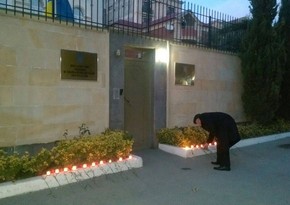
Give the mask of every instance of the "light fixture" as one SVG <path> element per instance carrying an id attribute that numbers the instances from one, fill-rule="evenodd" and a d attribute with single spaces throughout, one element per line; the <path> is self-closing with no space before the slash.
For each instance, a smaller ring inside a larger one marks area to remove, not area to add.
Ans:
<path id="1" fill-rule="evenodd" d="M 155 61 L 161 63 L 166 63 L 167 65 L 169 58 L 169 54 L 167 49 L 163 48 L 158 48 L 157 50 L 156 48 L 155 57 Z"/>

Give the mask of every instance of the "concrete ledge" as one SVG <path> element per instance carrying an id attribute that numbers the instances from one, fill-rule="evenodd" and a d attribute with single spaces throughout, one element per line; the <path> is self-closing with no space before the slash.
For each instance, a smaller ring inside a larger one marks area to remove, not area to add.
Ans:
<path id="1" fill-rule="evenodd" d="M 60 186 L 81 181 L 95 177 L 103 175 L 115 173 L 128 170 L 135 168 L 139 168 L 143 166 L 143 162 L 142 158 L 134 155 L 133 154 L 131 159 L 125 159 L 121 161 L 109 163 L 104 164 L 86 168 L 78 169 L 75 171 L 66 172 L 62 172 L 58 174 L 54 174 L 47 176 L 47 175 L 25 179 L 23 180 L 19 180 L 15 182 L 6 182 L 0 184 L 0 198 L 4 198 L 22 194 Z"/>
<path id="2" fill-rule="evenodd" d="M 290 137 L 290 132 L 285 132 L 285 133 L 270 135 L 254 138 L 246 139 L 242 140 L 232 147 L 233 149 L 235 148 L 248 146 L 256 144 L 263 143 L 276 140 L 282 139 L 288 137 Z"/>
<path id="3" fill-rule="evenodd" d="M 166 152 L 185 158 L 189 158 L 197 156 L 206 154 L 215 153 L 216 151 L 216 147 L 214 146 L 209 146 L 209 150 L 205 150 L 200 148 L 183 148 L 170 145 L 163 144 L 159 144 L 159 149 Z M 282 139 L 288 137 L 290 137 L 290 132 L 286 132 L 286 133 L 265 136 L 254 138 L 246 139 L 242 140 L 232 147 L 231 149 L 248 146 L 261 143 Z"/>

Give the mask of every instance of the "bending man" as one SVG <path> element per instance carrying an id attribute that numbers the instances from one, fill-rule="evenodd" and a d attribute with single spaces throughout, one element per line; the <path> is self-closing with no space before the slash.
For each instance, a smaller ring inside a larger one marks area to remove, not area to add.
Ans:
<path id="1" fill-rule="evenodd" d="M 217 143 L 217 159 L 214 163 L 213 161 L 212 164 L 220 166 L 214 168 L 215 170 L 230 171 L 230 158 L 229 149 L 235 144 L 240 141 L 240 136 L 234 119 L 229 115 L 225 113 L 219 112 L 209 112 L 207 113 L 198 114 L 194 116 L 193 123 L 200 126 L 204 129 L 209 132 L 209 137 L 206 143 L 211 143 L 216 137 Z"/>

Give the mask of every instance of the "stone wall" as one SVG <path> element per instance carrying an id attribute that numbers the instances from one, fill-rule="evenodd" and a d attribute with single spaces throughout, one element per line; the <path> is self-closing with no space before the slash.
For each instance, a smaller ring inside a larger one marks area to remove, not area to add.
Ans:
<path id="1" fill-rule="evenodd" d="M 168 127 L 192 125 L 193 116 L 198 113 L 216 111 L 225 112 L 230 114 L 234 117 L 236 121 L 244 121 L 244 119 L 241 97 L 242 89 L 242 81 L 240 59 L 235 55 L 214 51 L 207 49 L 188 47 L 177 45 L 170 45 L 170 55 L 168 89 L 168 96 L 167 125 Z M 189 86 L 175 85 L 175 62 L 195 65 L 195 80 L 193 86 Z"/>
<path id="2" fill-rule="evenodd" d="M 157 41 L 136 37 L 127 37 L 115 35 L 110 36 L 106 31 L 101 31 L 86 29 L 74 26 L 41 20 L 27 19 L 23 17 L 11 16 L 4 14 L 0 14 L 0 141 L 1 147 L 52 142 L 63 138 L 64 131 L 68 130 L 69 136 L 76 136 L 82 123 L 86 124 L 92 133 L 100 133 L 109 127 L 114 128 L 123 128 L 123 101 L 116 102 L 111 99 L 113 95 L 112 88 L 123 88 L 124 81 L 123 77 L 123 56 L 117 58 L 114 54 L 117 48 L 122 50 L 126 45 L 156 49 L 168 45 L 165 41 Z M 154 115 L 154 130 L 159 129 L 164 126 L 171 127 L 192 125 L 192 119 L 194 114 L 203 112 L 218 111 L 230 113 L 238 122 L 245 120 L 243 113 L 241 98 L 242 88 L 242 81 L 240 61 L 236 55 L 193 47 L 170 44 L 170 59 L 166 72 L 166 66 L 155 65 L 153 93 L 154 99 L 153 105 Z M 61 49 L 98 53 L 98 81 L 76 80 L 61 80 L 60 53 Z M 191 64 L 195 66 L 195 79 L 194 86 L 175 85 L 175 62 L 180 63 Z"/>
<path id="3" fill-rule="evenodd" d="M 63 24 L 51 23 L 47 21 L 37 21 L 30 19 L 20 18 L 0 14 L 0 25 L 1 29 L 0 34 L 0 141 L 1 147 L 6 146 L 14 146 L 26 144 L 52 142 L 63 138 L 63 134 L 67 128 L 68 134 L 72 136 L 78 135 L 79 131 L 79 126 L 84 123 L 88 126 L 91 132 L 96 133 L 102 132 L 109 125 L 109 91 L 109 49 L 108 45 L 109 39 L 109 35 L 105 32 L 101 32 L 84 29 Z M 60 53 L 61 49 L 90 52 L 98 54 L 98 81 L 76 80 L 61 80 Z"/>

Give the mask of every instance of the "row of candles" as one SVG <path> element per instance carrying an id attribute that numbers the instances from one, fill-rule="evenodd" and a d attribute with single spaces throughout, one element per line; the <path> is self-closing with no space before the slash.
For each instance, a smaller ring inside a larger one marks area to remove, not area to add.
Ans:
<path id="1" fill-rule="evenodd" d="M 68 167 L 64 167 L 63 169 L 57 169 L 59 168 L 52 170 L 46 172 L 46 176 L 49 176 L 54 174 L 65 173 L 71 171 L 77 171 L 79 169 L 83 169 L 96 167 L 98 164 L 95 162 L 93 162 L 90 164 L 85 163 L 81 166 L 79 166 L 73 165 L 70 170 Z M 99 163 L 99 165 L 103 165 L 107 163 L 106 162 L 102 160 Z M 127 159 L 125 159 L 126 160 L 131 160 L 133 158 L 131 154 Z M 122 161 L 124 160 L 122 157 L 120 157 L 117 161 L 121 162 Z M 108 163 L 112 163 L 112 160 L 108 160 L 107 164 Z"/>
<path id="2" fill-rule="evenodd" d="M 57 169 L 49 171 L 46 172 L 46 175 L 49 176 L 53 174 L 58 174 L 62 172 L 76 171 L 78 169 L 85 169 L 90 167 L 94 167 L 98 165 L 97 164 L 96 162 L 93 162 L 89 165 L 85 163 L 80 167 L 79 167 L 75 165 L 70 168 L 72 169 L 70 169 L 67 167 L 63 168 L 62 170 L 57 168 Z M 186 149 L 203 148 L 207 146 L 205 144 L 201 144 L 199 145 L 191 145 L 189 148 L 188 146 L 183 149 Z M 216 146 L 217 144 L 217 142 L 212 142 L 214 143 L 209 143 L 208 146 Z M 104 165 L 105 163 L 105 161 L 101 160 L 99 163 L 99 165 Z M 131 155 L 126 159 L 128 160 L 132 159 L 132 155 Z M 123 158 L 121 157 L 117 160 L 119 161 L 123 161 Z M 112 160 L 109 160 L 108 163 L 112 163 Z"/>
<path id="3" fill-rule="evenodd" d="M 204 148 L 207 147 L 206 144 L 202 144 L 198 145 L 192 145 L 190 146 L 191 147 L 187 146 L 183 149 L 189 150 L 188 149 L 200 148 Z M 214 143 L 209 143 L 208 146 L 216 146 L 217 144 L 217 142 L 212 142 Z"/>

